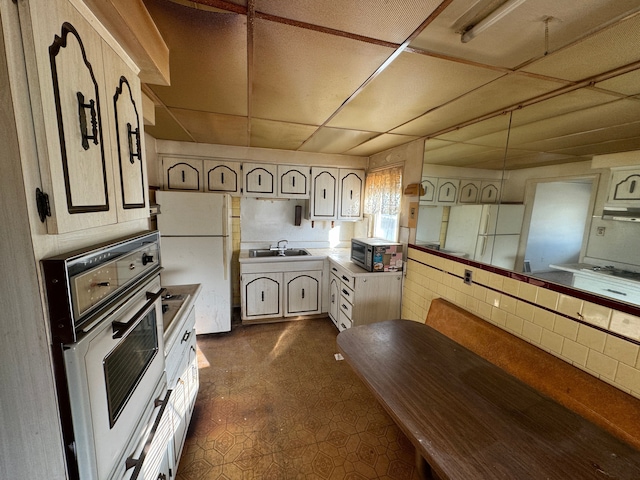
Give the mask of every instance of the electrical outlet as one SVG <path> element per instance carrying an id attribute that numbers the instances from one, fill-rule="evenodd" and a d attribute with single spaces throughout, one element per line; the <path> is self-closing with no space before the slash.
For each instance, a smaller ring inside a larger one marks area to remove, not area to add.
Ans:
<path id="1" fill-rule="evenodd" d="M 605 230 L 606 228 L 602 226 L 596 228 L 596 235 L 599 236 L 604 236 L 605 234 Z"/>
<path id="2" fill-rule="evenodd" d="M 472 271 L 468 269 L 465 269 L 464 276 L 464 283 L 468 285 L 470 285 L 473 283 L 472 278 Z"/>

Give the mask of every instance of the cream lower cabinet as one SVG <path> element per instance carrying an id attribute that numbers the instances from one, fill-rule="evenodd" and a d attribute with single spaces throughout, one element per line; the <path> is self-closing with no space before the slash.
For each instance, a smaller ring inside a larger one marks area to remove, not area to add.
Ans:
<path id="1" fill-rule="evenodd" d="M 241 319 L 245 321 L 313 315 L 322 313 L 322 292 L 324 260 L 282 261 L 273 261 L 240 263 L 241 281 Z"/>
<path id="2" fill-rule="evenodd" d="M 400 318 L 401 310 L 402 286 L 402 272 L 373 273 L 365 271 L 350 262 L 344 264 L 330 259 L 330 270 L 329 291 L 331 296 L 329 305 L 329 317 L 340 331 L 355 326 L 367 324 L 390 319 Z"/>

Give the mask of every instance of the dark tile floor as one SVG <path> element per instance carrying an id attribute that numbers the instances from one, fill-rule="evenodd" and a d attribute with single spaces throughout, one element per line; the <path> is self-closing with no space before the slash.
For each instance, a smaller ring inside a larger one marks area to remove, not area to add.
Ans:
<path id="1" fill-rule="evenodd" d="M 200 390 L 177 474 L 177 480 L 296 479 L 359 479 L 410 480 L 419 478 L 414 465 L 414 448 L 345 361 L 337 361 L 334 355 L 337 351 L 335 341 L 337 331 L 328 318 L 248 326 L 234 323 L 231 333 L 198 337 L 200 376 Z"/>

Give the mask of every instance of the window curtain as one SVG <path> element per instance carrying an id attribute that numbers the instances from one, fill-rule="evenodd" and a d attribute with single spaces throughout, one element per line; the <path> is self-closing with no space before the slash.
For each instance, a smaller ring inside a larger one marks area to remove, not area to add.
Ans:
<path id="1" fill-rule="evenodd" d="M 371 214 L 396 215 L 400 213 L 402 189 L 402 167 L 394 167 L 386 169 L 375 171 L 368 174 L 366 178 L 365 189 L 365 198 L 364 213 Z"/>

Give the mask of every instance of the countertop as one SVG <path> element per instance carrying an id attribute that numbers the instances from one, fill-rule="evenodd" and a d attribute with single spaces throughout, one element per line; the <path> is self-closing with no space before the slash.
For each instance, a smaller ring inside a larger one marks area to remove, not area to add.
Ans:
<path id="1" fill-rule="evenodd" d="M 169 349 L 168 347 L 172 342 L 175 332 L 180 331 L 177 327 L 180 323 L 181 317 L 191 309 L 201 290 L 201 284 L 188 284 L 184 285 L 171 285 L 167 286 L 163 285 L 166 291 L 162 298 L 163 312 L 163 321 L 165 350 Z"/>
<path id="2" fill-rule="evenodd" d="M 635 288 L 640 288 L 640 273 L 637 278 L 628 278 L 623 276 L 617 275 L 606 269 L 598 270 L 593 270 L 594 265 L 583 263 L 574 263 L 572 264 L 551 264 L 549 267 L 561 270 L 584 276 L 601 281 L 605 281 L 612 284 L 617 284 L 623 286 Z"/>
<path id="3" fill-rule="evenodd" d="M 403 272 L 396 271 L 390 272 L 370 272 L 353 263 L 350 259 L 350 248 L 305 248 L 311 255 L 286 257 L 265 257 L 257 258 L 249 257 L 249 250 L 241 250 L 239 256 L 240 263 L 250 263 L 285 262 L 300 261 L 323 260 L 327 259 L 345 269 L 351 274 L 355 276 L 376 274 L 374 275 L 396 275 Z"/>

